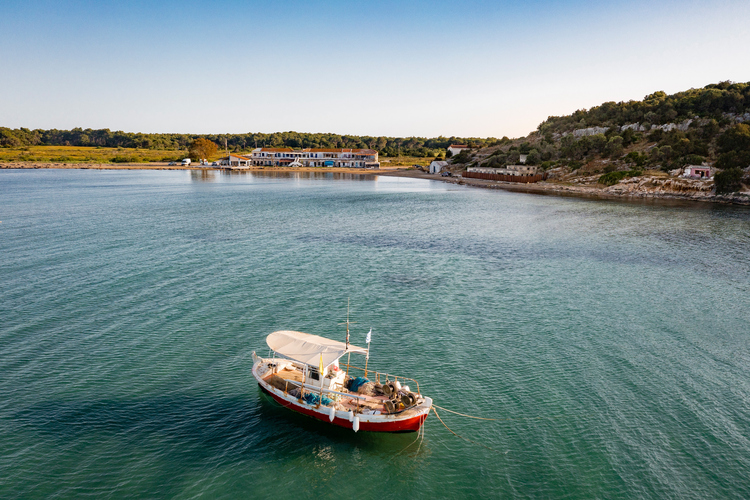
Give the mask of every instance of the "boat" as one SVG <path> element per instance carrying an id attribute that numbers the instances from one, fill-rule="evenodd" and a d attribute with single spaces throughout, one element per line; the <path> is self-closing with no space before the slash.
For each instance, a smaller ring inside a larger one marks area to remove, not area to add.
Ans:
<path id="1" fill-rule="evenodd" d="M 432 399 L 421 395 L 418 382 L 413 379 L 366 369 L 369 358 L 369 335 L 366 349 L 349 344 L 349 332 L 347 320 L 347 342 L 342 342 L 303 332 L 287 330 L 273 332 L 267 336 L 266 341 L 270 350 L 268 358 L 259 357 L 254 351 L 252 373 L 262 391 L 286 408 L 330 424 L 359 431 L 380 432 L 417 432 L 426 420 L 432 405 Z M 352 354 L 366 356 L 364 369 L 350 364 Z M 339 362 L 346 355 L 346 365 Z"/>

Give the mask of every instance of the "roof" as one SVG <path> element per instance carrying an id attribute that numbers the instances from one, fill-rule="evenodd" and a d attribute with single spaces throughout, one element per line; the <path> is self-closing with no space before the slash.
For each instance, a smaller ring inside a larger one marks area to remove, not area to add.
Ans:
<path id="1" fill-rule="evenodd" d="M 341 153 L 352 153 L 373 154 L 377 151 L 370 149 L 363 149 L 341 148 L 307 148 L 302 151 L 317 152 L 327 152 L 332 153 L 336 152 Z"/>
<path id="2" fill-rule="evenodd" d="M 241 158 L 246 160 L 250 160 L 251 158 L 248 156 L 237 154 L 230 154 L 230 158 L 231 157 Z"/>
<path id="3" fill-rule="evenodd" d="M 262 148 L 257 148 L 253 151 L 260 152 L 293 152 L 292 148 L 285 147 L 277 148 L 273 148 L 260 147 Z"/>
<path id="4" fill-rule="evenodd" d="M 315 367 L 319 365 L 322 356 L 323 366 L 327 367 L 348 352 L 365 354 L 368 350 L 350 344 L 347 351 L 345 343 L 306 333 L 295 331 L 277 331 L 269 334 L 266 340 L 269 347 L 278 354 L 296 361 Z"/>
<path id="5" fill-rule="evenodd" d="M 450 148 L 468 148 L 468 146 L 466 145 L 455 145 L 453 144 L 448 147 Z"/>

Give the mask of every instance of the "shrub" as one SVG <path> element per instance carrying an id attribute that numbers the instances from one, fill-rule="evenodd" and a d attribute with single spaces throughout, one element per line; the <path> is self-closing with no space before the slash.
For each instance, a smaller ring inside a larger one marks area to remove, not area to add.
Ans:
<path id="1" fill-rule="evenodd" d="M 598 180 L 598 182 L 607 186 L 611 186 L 618 183 L 621 180 L 625 178 L 639 176 L 643 174 L 643 169 L 638 168 L 627 171 L 615 171 L 606 173 L 601 176 Z"/>
<path id="2" fill-rule="evenodd" d="M 471 160 L 471 156 L 468 151 L 464 150 L 465 151 L 462 151 L 457 155 L 453 157 L 452 163 L 466 163 L 470 161 Z"/>
<path id="3" fill-rule="evenodd" d="M 110 159 L 111 163 L 133 163 L 138 161 L 134 159 L 126 156 L 118 155 Z"/>
<path id="4" fill-rule="evenodd" d="M 598 183 L 603 184 L 607 186 L 611 186 L 618 183 L 621 180 L 629 176 L 627 171 L 616 171 L 614 172 L 609 172 L 604 174 L 598 179 Z"/>
<path id="5" fill-rule="evenodd" d="M 584 164 L 580 161 L 575 160 L 569 162 L 568 166 L 574 171 L 582 167 L 583 165 Z"/>
<path id="6" fill-rule="evenodd" d="M 716 165 L 717 168 L 725 169 L 731 169 L 736 168 L 741 169 L 750 166 L 750 151 L 746 152 L 742 151 L 729 151 L 721 154 L 717 160 Z"/>
<path id="7" fill-rule="evenodd" d="M 692 165 L 700 165 L 705 161 L 705 157 L 695 154 L 690 154 L 685 157 L 685 162 Z"/>
<path id="8" fill-rule="evenodd" d="M 540 168 L 545 171 L 551 168 L 555 165 L 555 162 L 553 161 L 545 161 L 541 163 Z"/>
<path id="9" fill-rule="evenodd" d="M 742 186 L 741 182 L 743 175 L 743 171 L 740 169 L 735 167 L 717 173 L 714 177 L 715 185 L 717 194 L 722 194 L 736 192 L 740 190 Z"/>
<path id="10" fill-rule="evenodd" d="M 635 166 L 641 167 L 645 164 L 648 159 L 648 155 L 639 153 L 639 152 L 634 151 L 627 154 L 625 158 L 626 161 L 637 164 Z"/>

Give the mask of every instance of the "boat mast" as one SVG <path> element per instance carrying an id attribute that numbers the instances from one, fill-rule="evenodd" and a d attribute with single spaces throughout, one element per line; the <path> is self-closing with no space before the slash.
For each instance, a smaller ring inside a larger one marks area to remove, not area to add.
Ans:
<path id="1" fill-rule="evenodd" d="M 348 352 L 349 345 L 350 333 L 349 326 L 350 306 L 350 298 L 348 298 L 347 309 L 346 333 L 346 349 Z"/>
<path id="2" fill-rule="evenodd" d="M 346 343 L 347 359 L 346 372 L 345 374 L 348 378 L 348 372 L 350 365 L 350 357 L 351 353 L 349 351 L 350 326 L 350 319 L 349 321 L 350 313 L 350 296 L 347 302 L 347 310 L 346 333 Z"/>

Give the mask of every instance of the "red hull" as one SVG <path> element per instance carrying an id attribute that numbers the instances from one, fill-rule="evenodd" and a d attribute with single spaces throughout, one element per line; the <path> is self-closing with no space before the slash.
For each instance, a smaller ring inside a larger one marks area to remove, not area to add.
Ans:
<path id="1" fill-rule="evenodd" d="M 359 431 L 385 432 L 417 432 L 427 418 L 427 414 L 422 414 L 412 418 L 394 421 L 378 422 L 372 422 L 360 421 Z M 309 416 L 318 420 L 345 428 L 352 429 L 352 422 L 346 419 L 335 417 L 331 423 L 328 415 L 324 415 L 298 405 L 291 404 L 276 395 L 272 392 L 267 390 L 259 383 L 261 390 L 273 398 L 278 403 L 296 412 Z"/>

